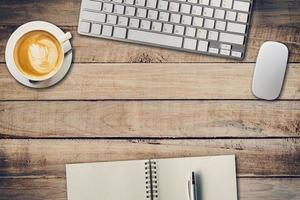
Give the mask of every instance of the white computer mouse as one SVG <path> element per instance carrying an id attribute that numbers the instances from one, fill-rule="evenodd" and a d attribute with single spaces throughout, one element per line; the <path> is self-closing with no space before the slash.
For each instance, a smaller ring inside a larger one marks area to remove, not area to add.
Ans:
<path id="1" fill-rule="evenodd" d="M 283 44 L 278 42 L 268 41 L 263 44 L 260 49 L 257 59 L 253 77 L 252 87 L 252 91 L 254 95 L 258 98 L 268 100 L 273 100 L 279 97 L 282 88 L 288 61 L 288 48 Z"/>

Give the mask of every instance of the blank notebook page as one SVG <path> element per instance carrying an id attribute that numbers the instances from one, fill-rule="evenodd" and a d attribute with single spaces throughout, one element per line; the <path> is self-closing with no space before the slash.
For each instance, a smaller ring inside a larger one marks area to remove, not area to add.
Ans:
<path id="1" fill-rule="evenodd" d="M 235 155 L 230 155 L 228 156 L 195 157 L 188 158 L 166 159 L 161 159 L 153 160 L 157 162 L 158 190 L 158 200 L 189 200 L 187 185 L 188 179 L 192 171 L 196 171 L 196 178 L 198 182 L 198 200 L 237 200 L 236 172 L 235 167 Z"/>
<path id="2" fill-rule="evenodd" d="M 67 181 L 67 186 L 68 200 L 146 200 L 145 185 L 145 163 L 149 160 L 141 160 L 137 161 L 131 161 L 109 162 L 96 163 L 76 164 L 70 164 L 66 165 Z"/>

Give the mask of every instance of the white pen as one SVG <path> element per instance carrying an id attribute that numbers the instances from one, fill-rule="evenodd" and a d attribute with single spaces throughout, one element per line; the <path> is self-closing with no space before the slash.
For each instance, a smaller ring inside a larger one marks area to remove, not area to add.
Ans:
<path id="1" fill-rule="evenodd" d="M 188 186 L 189 184 L 189 192 L 190 200 L 197 200 L 197 183 L 195 173 L 196 172 L 192 171 L 191 176 L 190 175 Z"/>

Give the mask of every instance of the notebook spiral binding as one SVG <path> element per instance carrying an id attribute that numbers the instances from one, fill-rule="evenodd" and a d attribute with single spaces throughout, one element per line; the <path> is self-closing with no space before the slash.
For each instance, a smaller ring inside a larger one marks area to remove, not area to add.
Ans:
<path id="1" fill-rule="evenodd" d="M 150 160 L 146 162 L 145 163 L 145 172 L 146 194 L 146 198 L 149 199 L 154 200 L 158 199 L 158 185 L 157 172 L 157 168 L 156 161 L 152 161 Z"/>

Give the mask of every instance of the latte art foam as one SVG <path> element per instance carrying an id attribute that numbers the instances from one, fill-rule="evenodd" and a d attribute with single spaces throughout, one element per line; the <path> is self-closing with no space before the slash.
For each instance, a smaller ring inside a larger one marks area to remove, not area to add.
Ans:
<path id="1" fill-rule="evenodd" d="M 52 35 L 46 32 L 42 31 L 33 31 L 26 34 L 20 39 L 15 51 L 14 55 L 17 66 L 24 74 L 35 77 L 45 76 L 54 71 L 60 66 L 62 59 L 63 54 L 59 42 Z"/>

